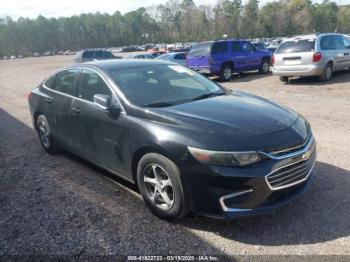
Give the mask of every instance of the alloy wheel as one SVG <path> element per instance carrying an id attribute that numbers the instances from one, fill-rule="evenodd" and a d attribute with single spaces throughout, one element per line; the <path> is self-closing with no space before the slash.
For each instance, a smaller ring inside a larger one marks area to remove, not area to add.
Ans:
<path id="1" fill-rule="evenodd" d="M 225 80 L 230 80 L 232 76 L 232 72 L 230 68 L 225 68 L 224 72 L 224 76 Z"/>
<path id="2" fill-rule="evenodd" d="M 171 209 L 174 204 L 174 192 L 173 185 L 168 174 L 162 167 L 158 165 L 153 163 L 146 166 L 143 171 L 143 180 L 144 186 L 147 196 L 151 201 L 154 205 L 163 210 L 167 210 Z"/>
<path id="3" fill-rule="evenodd" d="M 49 148 L 50 146 L 50 142 L 49 137 L 50 133 L 49 128 L 47 124 L 43 119 L 39 120 L 38 125 L 39 136 L 41 141 L 44 146 L 44 147 Z"/>

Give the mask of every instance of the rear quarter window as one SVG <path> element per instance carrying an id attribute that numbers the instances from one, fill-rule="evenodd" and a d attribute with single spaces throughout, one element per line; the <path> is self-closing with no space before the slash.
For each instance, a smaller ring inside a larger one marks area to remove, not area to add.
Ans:
<path id="1" fill-rule="evenodd" d="M 278 48 L 276 52 L 277 54 L 280 53 L 289 53 L 308 52 L 314 52 L 315 50 L 315 39 L 308 39 L 304 40 L 300 40 L 283 42 Z"/>
<path id="2" fill-rule="evenodd" d="M 212 47 L 211 53 L 214 54 L 219 54 L 227 52 L 227 48 L 228 48 L 227 42 L 215 42 Z"/>
<path id="3" fill-rule="evenodd" d="M 206 56 L 210 55 L 210 51 L 213 44 L 212 42 L 208 42 L 206 43 L 201 43 L 191 48 L 190 53 L 189 51 L 189 56 Z"/>

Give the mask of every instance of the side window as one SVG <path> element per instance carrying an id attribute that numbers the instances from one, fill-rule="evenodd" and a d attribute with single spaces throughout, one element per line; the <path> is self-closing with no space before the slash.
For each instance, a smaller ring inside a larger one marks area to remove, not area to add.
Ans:
<path id="1" fill-rule="evenodd" d="M 105 58 L 109 58 L 107 59 L 113 58 L 113 56 L 111 52 L 105 51 L 104 54 Z"/>
<path id="2" fill-rule="evenodd" d="M 350 49 L 350 39 L 344 36 L 343 35 L 343 40 L 345 47 L 345 49 Z"/>
<path id="3" fill-rule="evenodd" d="M 232 47 L 231 48 L 232 52 L 237 52 L 241 51 L 240 44 L 239 42 L 232 42 Z"/>
<path id="4" fill-rule="evenodd" d="M 44 85 L 49 88 L 52 89 L 53 87 L 54 82 L 56 75 L 55 75 L 51 77 L 44 82 Z"/>
<path id="5" fill-rule="evenodd" d="M 93 51 L 87 51 L 83 52 L 82 58 L 85 59 L 93 59 Z"/>
<path id="6" fill-rule="evenodd" d="M 93 98 L 95 94 L 110 95 L 111 95 L 111 92 L 105 82 L 98 74 L 93 71 L 86 69 L 84 69 L 80 74 L 78 91 L 77 92 L 77 96 L 82 99 L 92 102 L 93 102 Z"/>
<path id="7" fill-rule="evenodd" d="M 213 54 L 218 54 L 227 52 L 227 43 L 226 41 L 224 42 L 217 42 L 213 44 L 211 52 Z"/>
<path id="8" fill-rule="evenodd" d="M 103 51 L 99 50 L 97 50 L 96 52 L 95 50 L 94 58 L 99 59 L 103 59 Z"/>
<path id="9" fill-rule="evenodd" d="M 78 70 L 76 69 L 70 69 L 59 72 L 58 74 L 57 74 L 54 82 L 53 89 L 60 92 L 74 96 L 75 92 L 75 81 Z"/>
<path id="10" fill-rule="evenodd" d="M 176 54 L 174 58 L 174 59 L 178 60 L 182 60 L 186 59 L 186 58 L 185 54 Z"/>
<path id="11" fill-rule="evenodd" d="M 242 45 L 242 50 L 245 51 L 254 51 L 255 49 L 253 46 L 253 45 L 248 42 L 243 42 Z"/>
<path id="12" fill-rule="evenodd" d="M 342 36 L 338 35 L 334 36 L 335 38 L 335 46 L 336 50 L 341 50 L 345 49 L 345 45 L 343 41 Z"/>

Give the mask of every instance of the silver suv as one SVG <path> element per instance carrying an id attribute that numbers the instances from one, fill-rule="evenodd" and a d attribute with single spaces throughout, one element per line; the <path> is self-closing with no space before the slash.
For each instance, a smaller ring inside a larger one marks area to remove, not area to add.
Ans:
<path id="1" fill-rule="evenodd" d="M 321 81 L 326 81 L 330 80 L 332 76 L 332 72 L 342 70 L 350 67 L 350 39 L 341 34 L 314 34 L 312 35 L 298 36 L 284 40 L 277 49 L 272 59 L 273 68 L 272 71 L 274 75 L 280 76 L 280 80 L 288 83 L 289 77 L 318 76 Z"/>

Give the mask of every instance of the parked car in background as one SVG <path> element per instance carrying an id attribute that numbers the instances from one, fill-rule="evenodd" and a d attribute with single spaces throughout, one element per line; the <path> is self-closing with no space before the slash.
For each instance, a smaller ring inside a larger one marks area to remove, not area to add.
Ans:
<path id="1" fill-rule="evenodd" d="M 253 42 L 255 43 L 251 43 L 256 47 L 257 50 L 266 50 L 266 46 L 267 47 L 264 43 L 260 42 Z"/>
<path id="2" fill-rule="evenodd" d="M 279 76 L 281 81 L 288 82 L 289 77 L 315 76 L 319 77 L 320 81 L 328 81 L 331 79 L 333 71 L 338 71 L 350 67 L 350 40 L 345 35 L 332 33 L 330 34 L 317 34 L 298 36 L 288 39 L 281 43 L 274 55 L 272 60 L 273 68 L 272 70 L 273 74 Z"/>
<path id="3" fill-rule="evenodd" d="M 189 68 L 204 73 L 212 75 L 219 75 L 222 81 L 229 81 L 232 77 L 234 72 L 240 72 L 257 70 L 261 73 L 265 73 L 269 72 L 270 66 L 271 52 L 264 50 L 257 50 L 250 42 L 243 40 L 220 40 L 218 41 L 201 43 L 191 48 L 191 49 L 187 57 L 187 64 Z"/>
<path id="4" fill-rule="evenodd" d="M 66 67 L 51 75 L 28 95 L 31 116 L 41 144 L 48 153 L 53 154 L 62 147 L 137 185 L 146 204 L 155 215 L 165 220 L 177 220 L 192 211 L 215 218 L 235 218 L 269 213 L 299 197 L 307 190 L 316 160 L 316 144 L 309 123 L 297 113 L 262 98 L 245 93 L 228 91 L 201 75 L 183 66 L 159 60 L 120 60 L 116 61 L 99 61 Z M 139 213 L 139 209 L 132 211 Z"/>
<path id="5" fill-rule="evenodd" d="M 76 53 L 75 60 L 76 63 L 85 62 L 96 60 L 100 60 L 117 59 L 122 57 L 117 57 L 113 55 L 110 51 L 102 49 L 85 49 L 87 50 L 83 50 Z"/>
<path id="6" fill-rule="evenodd" d="M 150 53 L 153 57 L 157 57 L 166 53 L 167 52 L 161 51 L 151 51 Z"/>
<path id="7" fill-rule="evenodd" d="M 144 54 L 132 54 L 127 57 L 129 59 L 153 59 L 155 58 L 152 54 L 146 53 L 142 53 Z"/>
<path id="8" fill-rule="evenodd" d="M 164 60 L 165 60 L 173 62 L 186 66 L 187 64 L 186 59 L 187 53 L 185 52 L 174 52 L 170 53 L 167 53 L 159 56 L 155 59 Z"/>

